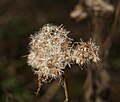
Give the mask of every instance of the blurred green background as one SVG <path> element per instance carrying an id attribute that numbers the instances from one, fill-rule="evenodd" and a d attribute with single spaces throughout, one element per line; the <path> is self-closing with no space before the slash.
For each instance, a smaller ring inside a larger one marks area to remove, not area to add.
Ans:
<path id="1" fill-rule="evenodd" d="M 0 102 L 39 102 L 40 98 L 51 84 L 50 83 L 42 87 L 41 94 L 42 95 L 37 96 L 36 97 L 34 92 L 37 90 L 37 78 L 33 73 L 31 69 L 27 64 L 27 58 L 22 56 L 29 54 L 28 53 L 29 48 L 28 45 L 30 38 L 29 40 L 29 35 L 39 30 L 40 27 L 47 23 L 50 23 L 58 25 L 63 24 L 67 29 L 71 31 L 69 35 L 69 36 L 73 38 L 77 41 L 81 38 L 86 41 L 90 38 L 89 31 L 89 22 L 86 20 L 79 22 L 81 23 L 77 23 L 72 19 L 69 17 L 70 13 L 73 9 L 78 0 L 0 0 Z M 117 26 L 115 34 L 113 39 L 111 49 L 110 47 L 109 62 L 110 66 L 109 73 L 111 77 L 111 89 L 110 102 L 120 102 L 120 96 L 119 98 L 120 90 L 120 36 L 120 22 Z M 84 93 L 83 90 L 83 86 L 86 76 L 86 71 L 81 71 L 79 67 L 76 65 L 77 66 L 72 66 L 72 68 L 68 70 L 68 68 L 66 69 L 67 73 L 66 76 L 68 87 L 70 102 L 82 102 Z M 50 100 L 50 102 L 63 102 L 64 98 L 64 92 L 62 88 L 63 87 L 60 87 Z M 112 19 L 114 18 L 110 18 L 110 20 Z M 113 1 L 116 2 L 117 0 Z"/>

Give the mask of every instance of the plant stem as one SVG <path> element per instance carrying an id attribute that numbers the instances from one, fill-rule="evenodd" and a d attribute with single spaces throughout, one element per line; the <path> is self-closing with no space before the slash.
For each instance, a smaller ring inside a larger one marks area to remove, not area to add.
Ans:
<path id="1" fill-rule="evenodd" d="M 68 94 L 66 82 L 65 77 L 66 76 L 62 75 L 63 85 L 65 95 L 65 99 L 64 102 L 68 102 Z"/>
<path id="2" fill-rule="evenodd" d="M 39 93 L 42 85 L 40 85 L 37 90 L 36 95 L 36 97 Z"/>

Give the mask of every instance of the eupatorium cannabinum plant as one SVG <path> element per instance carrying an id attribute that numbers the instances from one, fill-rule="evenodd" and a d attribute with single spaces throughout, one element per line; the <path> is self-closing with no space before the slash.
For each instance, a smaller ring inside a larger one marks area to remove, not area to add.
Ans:
<path id="1" fill-rule="evenodd" d="M 29 44 L 30 49 L 29 50 L 28 59 L 27 63 L 31 66 L 33 71 L 38 77 L 38 87 L 39 85 L 38 91 L 43 84 L 48 82 L 48 80 L 55 79 L 59 77 L 64 73 L 64 68 L 65 70 L 66 66 L 72 64 L 73 62 L 80 65 L 86 64 L 91 61 L 97 63 L 99 59 L 98 54 L 98 46 L 95 45 L 91 40 L 87 42 L 80 41 L 75 44 L 73 43 L 72 45 L 72 39 L 68 37 L 69 31 L 68 31 L 61 25 L 62 26 L 58 26 L 50 24 L 47 24 L 44 26 L 37 32 L 33 35 L 30 35 L 31 40 Z"/>

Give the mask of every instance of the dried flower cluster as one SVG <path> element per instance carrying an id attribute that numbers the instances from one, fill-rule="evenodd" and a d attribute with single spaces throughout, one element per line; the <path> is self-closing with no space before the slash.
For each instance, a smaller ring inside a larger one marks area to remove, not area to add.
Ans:
<path id="1" fill-rule="evenodd" d="M 92 42 L 90 38 L 90 41 L 86 42 L 83 42 L 81 39 L 81 42 L 78 42 L 77 45 L 76 45 L 72 55 L 72 58 L 77 64 L 82 65 L 87 63 L 91 61 L 92 61 L 96 63 L 99 61 L 98 52 L 99 47 L 95 45 L 96 44 Z"/>
<path id="2" fill-rule="evenodd" d="M 94 11 L 94 13 L 96 16 L 101 15 L 108 12 L 113 12 L 114 11 L 114 7 L 109 3 L 109 0 L 85 0 L 86 5 Z"/>
<path id="3" fill-rule="evenodd" d="M 75 8 L 71 13 L 70 15 L 71 17 L 76 19 L 76 21 L 79 21 L 86 18 L 89 14 L 89 11 L 93 11 L 94 16 L 103 16 L 114 11 L 114 9 L 113 4 L 112 6 L 109 2 L 111 1 L 107 0 L 83 0 L 82 4 L 80 3 L 77 4 Z"/>
<path id="4" fill-rule="evenodd" d="M 79 4 L 80 5 L 76 5 L 74 10 L 72 11 L 70 15 L 71 17 L 76 19 L 76 21 L 79 21 L 87 17 L 88 15 L 86 11 L 85 13 L 85 10 L 83 6 Z"/>
<path id="5" fill-rule="evenodd" d="M 99 60 L 98 55 L 98 48 L 91 40 L 88 42 L 84 42 L 82 41 L 77 43 L 77 45 L 75 46 L 71 44 L 72 39 L 71 39 L 67 36 L 69 32 L 61 26 L 57 26 L 48 24 L 44 26 L 43 27 L 40 31 L 39 31 L 33 35 L 30 36 L 31 40 L 30 44 L 30 48 L 28 56 L 28 65 L 32 66 L 32 68 L 35 74 L 37 74 L 38 78 L 38 83 L 39 87 L 51 79 L 54 79 L 61 76 L 63 73 L 63 69 L 65 69 L 66 65 L 70 65 L 73 61 L 77 63 L 78 64 L 82 65 L 90 61 L 91 60 L 96 63 Z"/>
<path id="6" fill-rule="evenodd" d="M 31 39 L 32 39 L 30 43 L 30 52 L 28 56 L 28 65 L 31 65 L 36 75 L 37 73 L 38 77 L 38 80 L 40 85 L 46 82 L 47 82 L 48 79 L 55 78 L 59 77 L 63 72 L 62 69 L 65 69 L 66 65 L 69 64 L 70 59 L 71 57 L 70 52 L 70 48 L 69 46 L 71 42 L 71 39 L 67 37 L 67 33 L 68 35 L 69 31 L 67 31 L 60 26 L 56 26 L 48 24 L 47 24 L 38 32 L 34 35 L 31 35 Z"/>

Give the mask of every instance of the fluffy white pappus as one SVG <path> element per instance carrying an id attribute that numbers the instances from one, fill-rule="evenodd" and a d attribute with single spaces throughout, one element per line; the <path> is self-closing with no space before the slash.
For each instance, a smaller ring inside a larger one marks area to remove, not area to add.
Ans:
<path id="1" fill-rule="evenodd" d="M 47 79 L 50 78 L 54 78 L 54 79 L 58 77 L 63 73 L 63 69 L 65 69 L 66 65 L 69 64 L 70 64 L 71 56 L 70 49 L 71 39 L 66 36 L 69 34 L 69 31 L 68 31 L 61 26 L 51 25 L 52 24 L 48 24 L 44 26 L 40 29 L 41 30 L 35 33 L 35 34 L 30 36 L 31 40 L 31 42 L 29 44 L 30 47 L 28 57 L 28 62 L 27 60 L 28 65 L 30 65 L 35 73 L 36 74 L 38 75 L 38 81 L 42 81 L 38 83 L 42 83 L 47 82 Z"/>

